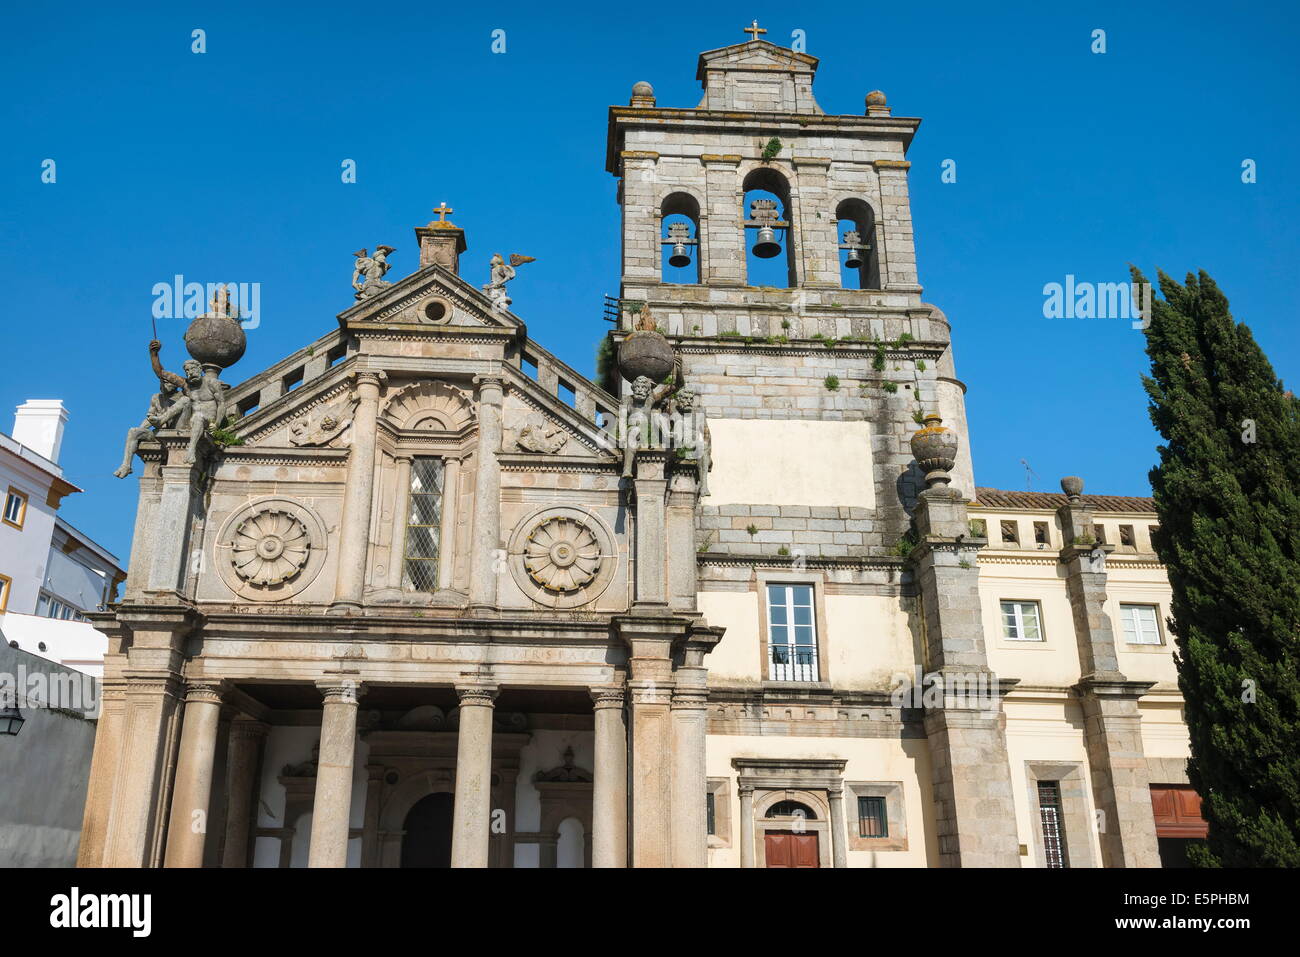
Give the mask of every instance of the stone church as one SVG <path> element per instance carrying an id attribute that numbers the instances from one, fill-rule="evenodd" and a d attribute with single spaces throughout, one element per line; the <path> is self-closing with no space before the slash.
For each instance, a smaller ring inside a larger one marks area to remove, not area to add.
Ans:
<path id="1" fill-rule="evenodd" d="M 812 94 L 817 58 L 767 42 L 755 23 L 747 41 L 700 54 L 696 107 L 659 106 L 648 82 L 609 112 L 607 160 L 622 211 L 622 286 L 597 383 L 532 340 L 507 291 L 525 257 L 492 256 L 486 287 L 467 279 L 467 238 L 444 203 L 417 233 L 419 268 L 389 279 L 388 246 L 357 252 L 351 303 L 328 333 L 238 385 L 220 379 L 245 348 L 237 310 L 223 290 L 189 330 L 184 375 L 166 371 L 180 343 L 151 347 L 161 388 L 127 444 L 141 487 L 124 599 L 94 620 L 111 638 L 79 860 L 88 867 L 583 867 L 1160 866 L 1205 831 L 1184 770 L 1188 749 L 1170 648 L 1167 580 L 1150 547 L 1151 499 L 1087 495 L 1076 477 L 1055 494 L 977 488 L 947 317 L 920 295 L 905 157 L 920 120 L 896 115 L 881 92 L 867 94 L 863 113 L 827 114 Z"/>

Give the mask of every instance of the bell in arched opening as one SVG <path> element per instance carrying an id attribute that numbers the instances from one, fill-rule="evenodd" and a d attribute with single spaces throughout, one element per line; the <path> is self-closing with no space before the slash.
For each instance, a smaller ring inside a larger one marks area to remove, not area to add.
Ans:
<path id="1" fill-rule="evenodd" d="M 851 269 L 856 269 L 862 266 L 860 234 L 856 231 L 847 231 L 844 235 L 844 246 L 848 249 L 848 254 L 845 262 L 845 266 Z"/>
<path id="2" fill-rule="evenodd" d="M 758 199 L 751 202 L 751 220 L 759 226 L 757 240 L 752 251 L 756 257 L 765 259 L 777 256 L 780 252 L 780 245 L 776 242 L 774 225 L 777 221 L 777 204 L 775 200 Z"/>
<path id="3" fill-rule="evenodd" d="M 690 257 L 688 245 L 689 241 L 689 227 L 686 223 L 676 222 L 668 225 L 668 238 L 672 245 L 672 252 L 668 261 L 669 265 L 676 268 L 686 267 L 690 262 Z"/>

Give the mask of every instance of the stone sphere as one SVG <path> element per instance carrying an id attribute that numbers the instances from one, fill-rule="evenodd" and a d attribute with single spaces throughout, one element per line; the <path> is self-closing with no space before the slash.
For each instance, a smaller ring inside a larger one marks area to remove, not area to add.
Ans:
<path id="1" fill-rule="evenodd" d="M 918 466 L 928 473 L 945 473 L 951 471 L 955 464 L 959 441 L 956 433 L 942 425 L 942 420 L 937 414 L 931 413 L 925 417 L 923 427 L 915 432 L 911 438 L 910 447 Z M 927 473 L 927 481 L 931 481 L 931 476 Z"/>
<path id="2" fill-rule="evenodd" d="M 639 330 L 631 333 L 619 346 L 618 357 L 619 372 L 630 382 L 643 375 L 659 384 L 673 371 L 676 357 L 671 345 L 663 335 L 655 331 Z"/>
<path id="3" fill-rule="evenodd" d="M 873 90 L 866 95 L 866 106 L 885 106 L 887 103 L 886 95 L 880 90 Z"/>
<path id="4" fill-rule="evenodd" d="M 635 97 L 654 97 L 654 91 L 652 85 L 645 81 L 640 81 L 635 83 L 632 89 L 632 95 Z"/>
<path id="5" fill-rule="evenodd" d="M 217 316 L 201 316 L 192 321 L 185 334 L 184 339 L 189 354 L 201 363 L 225 368 L 237 362 L 244 354 L 246 347 L 246 338 L 243 328 L 238 320 Z"/>

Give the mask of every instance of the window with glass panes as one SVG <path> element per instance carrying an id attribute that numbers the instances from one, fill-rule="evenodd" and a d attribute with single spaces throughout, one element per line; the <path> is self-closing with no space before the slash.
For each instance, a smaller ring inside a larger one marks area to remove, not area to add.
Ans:
<path id="1" fill-rule="evenodd" d="M 1156 606 L 1139 604 L 1120 604 L 1120 615 L 1126 643 L 1133 644 L 1160 645 L 1161 641 L 1158 625 L 1157 610 Z"/>
<path id="2" fill-rule="evenodd" d="M 803 681 L 810 682 L 818 680 L 817 639 L 814 620 L 813 585 L 789 585 L 769 584 L 768 589 L 768 607 L 769 679 L 777 681 Z"/>
<path id="3" fill-rule="evenodd" d="M 1043 641 L 1038 602 L 1033 601 L 1001 601 L 1004 639 L 1008 640 L 1025 641 Z"/>
<path id="4" fill-rule="evenodd" d="M 403 589 L 430 593 L 438 588 L 438 563 L 444 468 L 443 459 L 430 457 L 417 457 L 412 461 L 408 505 L 408 517 L 404 544 Z"/>

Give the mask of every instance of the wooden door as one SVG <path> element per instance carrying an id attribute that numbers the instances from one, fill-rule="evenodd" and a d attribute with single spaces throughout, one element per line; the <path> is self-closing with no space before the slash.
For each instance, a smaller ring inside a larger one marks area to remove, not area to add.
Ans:
<path id="1" fill-rule="evenodd" d="M 765 835 L 765 859 L 767 868 L 819 868 L 819 849 L 817 832 L 801 833 L 778 831 L 767 831 Z"/>

